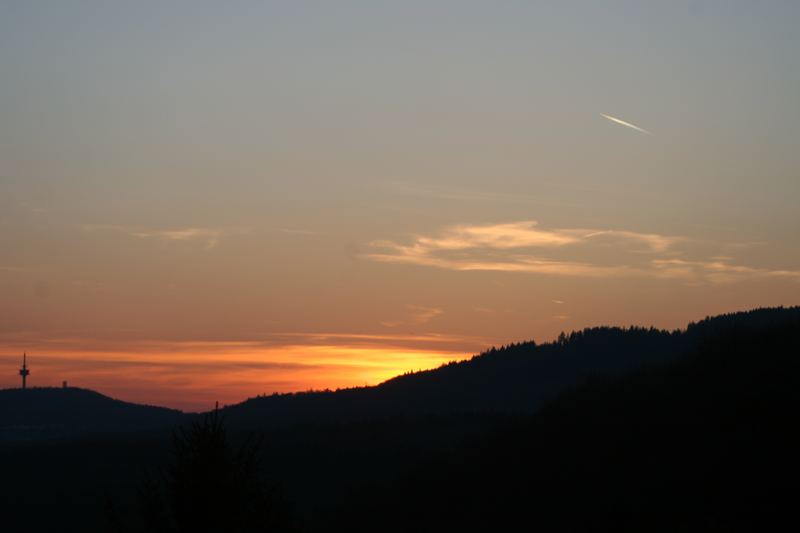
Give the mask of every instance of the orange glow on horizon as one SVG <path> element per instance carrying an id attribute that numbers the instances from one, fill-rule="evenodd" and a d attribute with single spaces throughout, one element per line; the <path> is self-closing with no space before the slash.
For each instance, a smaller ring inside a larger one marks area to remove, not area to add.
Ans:
<path id="1" fill-rule="evenodd" d="M 248 342 L 214 343 L 191 342 L 173 344 L 165 343 L 161 350 L 151 348 L 143 351 L 52 349 L 28 349 L 31 374 L 29 387 L 60 386 L 65 379 L 72 386 L 91 389 L 122 400 L 171 407 L 189 411 L 209 410 L 217 401 L 223 405 L 236 403 L 261 394 L 281 393 L 375 385 L 404 372 L 435 368 L 447 362 L 465 358 L 466 352 L 449 349 L 371 345 L 306 345 L 256 346 Z M 13 377 L 19 364 L 14 349 L 5 347 L 0 358 L 0 387 L 19 387 Z"/>

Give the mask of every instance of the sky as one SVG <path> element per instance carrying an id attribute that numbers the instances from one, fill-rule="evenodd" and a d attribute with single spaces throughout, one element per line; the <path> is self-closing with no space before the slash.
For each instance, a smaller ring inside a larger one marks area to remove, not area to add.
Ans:
<path id="1" fill-rule="evenodd" d="M 199 410 L 261 394 L 375 384 L 392 376 L 472 356 L 486 348 L 523 340 L 551 341 L 559 332 L 604 324 L 676 328 L 709 315 L 755 307 L 800 304 L 800 32 L 800 3 L 790 1 L 550 2 L 485 1 L 321 2 L 27 2 L 0 2 L 0 387 L 18 387 L 21 354 L 28 351 L 31 386 L 80 385 L 126 400 Z"/>

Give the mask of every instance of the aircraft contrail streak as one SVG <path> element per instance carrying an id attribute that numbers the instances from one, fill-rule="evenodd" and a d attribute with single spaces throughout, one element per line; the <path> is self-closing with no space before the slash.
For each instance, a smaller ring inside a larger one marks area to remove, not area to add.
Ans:
<path id="1" fill-rule="evenodd" d="M 601 116 L 609 120 L 624 126 L 634 129 L 638 131 L 646 134 L 651 135 L 651 132 L 648 131 L 635 125 L 617 118 L 612 116 L 601 113 Z"/>

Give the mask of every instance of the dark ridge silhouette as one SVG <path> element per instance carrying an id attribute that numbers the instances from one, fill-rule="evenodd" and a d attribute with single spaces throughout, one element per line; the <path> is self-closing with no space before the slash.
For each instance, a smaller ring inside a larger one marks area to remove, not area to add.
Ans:
<path id="1" fill-rule="evenodd" d="M 411 475 L 373 486 L 347 499 L 349 510 L 340 513 L 331 528 L 344 527 L 351 531 L 367 531 L 384 516 L 381 531 L 510 531 L 522 526 L 529 531 L 766 531 L 795 521 L 798 440 L 795 423 L 800 402 L 800 321 L 793 310 L 782 324 L 776 315 L 761 312 L 711 319 L 689 329 L 705 337 L 689 355 L 662 368 L 645 370 L 623 378 L 593 380 L 547 404 L 536 414 L 446 455 L 428 461 Z"/>
<path id="2" fill-rule="evenodd" d="M 790 491 L 784 484 L 794 473 L 792 432 L 797 408 L 800 307 L 764 309 L 707 318 L 678 331 L 604 327 L 564 334 L 550 344 L 521 343 L 493 349 L 464 362 L 395 378 L 376 387 L 256 398 L 224 410 L 231 442 L 240 442 L 250 429 L 264 438 L 259 458 L 265 478 L 280 487 L 293 520 L 304 530 L 467 531 L 517 530 L 512 520 L 521 519 L 524 528 L 546 531 L 744 530 L 771 513 L 781 517 Z M 111 499 L 120 524 L 130 523 L 136 511 L 142 472 L 170 462 L 169 433 L 175 422 L 187 426 L 198 417 L 168 410 L 119 403 L 90 391 L 78 391 L 87 402 L 68 405 L 57 389 L 0 392 L 0 512 L 5 530 L 77 532 L 108 531 L 104 505 Z M 26 440 L 4 438 L 34 420 L 44 427 L 77 426 L 94 419 L 115 421 L 80 432 L 23 430 Z M 19 414 L 30 393 L 42 393 L 41 411 Z"/>
<path id="3" fill-rule="evenodd" d="M 26 389 L 0 389 L 0 441 L 46 439 L 81 436 L 114 432 L 130 432 L 169 428 L 187 418 L 181 411 L 166 408 L 135 404 L 113 399 L 91 390 L 76 388 L 30 388 Z"/>
<path id="4" fill-rule="evenodd" d="M 348 423 L 381 418 L 429 416 L 519 414 L 532 413 L 545 402 L 562 392 L 594 378 L 616 376 L 665 363 L 687 352 L 707 338 L 735 328 L 759 328 L 799 319 L 800 307 L 776 307 L 720 315 L 689 324 L 685 330 L 668 331 L 641 327 L 595 327 L 560 335 L 555 342 L 538 345 L 532 340 L 491 349 L 468 360 L 450 363 L 433 370 L 411 373 L 393 378 L 377 386 L 265 396 L 250 399 L 224 409 L 229 425 L 238 429 L 256 429 L 303 424 Z M 170 426 L 195 416 L 164 408 L 134 404 L 112 399 L 90 390 L 74 388 L 36 388 L 23 391 L 19 389 L 0 389 L 0 440 L 63 437 L 94 432 L 136 431 Z"/>
<path id="5" fill-rule="evenodd" d="M 532 413 L 545 402 L 562 392 L 594 378 L 619 376 L 640 369 L 664 364 L 688 352 L 705 339 L 736 328 L 758 328 L 800 319 L 800 307 L 760 309 L 711 317 L 690 325 L 684 330 L 669 331 L 638 327 L 596 327 L 561 335 L 555 342 L 537 345 L 533 340 L 491 349 L 466 361 L 450 363 L 434 370 L 418 372 L 393 378 L 378 386 L 328 391 L 273 395 L 255 398 L 225 409 L 226 416 L 232 425 L 249 428 L 260 428 L 291 424 L 318 424 L 350 422 L 385 417 L 448 416 L 458 414 L 519 414 Z"/>

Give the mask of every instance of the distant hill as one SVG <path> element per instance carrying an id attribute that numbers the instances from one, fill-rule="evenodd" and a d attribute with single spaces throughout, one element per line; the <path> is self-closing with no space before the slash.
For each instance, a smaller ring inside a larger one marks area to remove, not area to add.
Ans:
<path id="1" fill-rule="evenodd" d="M 795 455 L 800 443 L 793 435 L 800 390 L 800 307 L 756 310 L 707 318 L 678 331 L 599 327 L 563 335 L 550 344 L 528 342 L 492 349 L 467 361 L 394 378 L 376 387 L 261 397 L 224 409 L 232 441 L 246 441 L 251 428 L 263 443 L 261 458 L 264 476 L 284 494 L 302 531 L 358 530 L 405 531 L 749 531 L 772 530 L 764 520 L 794 512 Z M 170 462 L 170 428 L 193 416 L 166 409 L 127 404 L 81 389 L 0 390 L 0 505 L 8 531 L 108 531 L 103 512 L 110 496 L 122 513 L 135 513 L 144 472 L 153 472 Z"/>
<path id="2" fill-rule="evenodd" d="M 685 357 L 662 367 L 619 378 L 594 380 L 550 402 L 535 415 L 420 464 L 403 478 L 376 484 L 347 498 L 349 505 L 327 527 L 369 532 L 380 521 L 382 531 L 499 531 L 524 530 L 558 532 L 723 531 L 771 531 L 796 520 L 797 451 L 800 445 L 795 425 L 800 404 L 800 324 L 795 309 L 731 315 L 709 319 L 689 328 L 688 334 L 705 338 Z"/>
<path id="3" fill-rule="evenodd" d="M 637 327 L 597 327 L 562 335 L 555 342 L 538 345 L 532 341 L 491 349 L 466 361 L 451 363 L 436 369 L 396 377 L 377 386 L 330 391 L 274 395 L 255 398 L 224 409 L 227 421 L 236 427 L 257 428 L 291 424 L 317 424 L 349 422 L 376 418 L 463 414 L 521 414 L 533 412 L 548 400 L 591 379 L 619 376 L 644 368 L 662 365 L 687 353 L 707 340 L 727 331 L 762 328 L 800 321 L 800 307 L 759 309 L 710 317 L 689 325 L 683 330 L 669 331 Z"/>
<path id="4" fill-rule="evenodd" d="M 800 320 L 800 307 L 760 309 L 711 317 L 689 325 L 685 330 L 668 331 L 638 327 L 597 327 L 562 335 L 554 342 L 538 345 L 533 340 L 491 349 L 466 361 L 451 363 L 436 369 L 398 376 L 377 386 L 329 391 L 270 395 L 251 399 L 224 409 L 225 420 L 234 430 L 263 429 L 302 424 L 348 423 L 402 417 L 466 415 L 514 415 L 531 413 L 556 396 L 593 378 L 621 376 L 640 369 L 662 365 L 690 351 L 707 339 L 729 330 L 762 328 Z M 81 435 L 141 431 L 170 427 L 195 416 L 164 408 L 133 404 L 113 399 L 89 390 L 74 388 L 32 388 L 24 391 L 17 389 L 0 390 L 0 441 L 28 440 Z"/>
<path id="5" fill-rule="evenodd" d="M 186 415 L 179 411 L 161 407 L 134 404 L 110 398 L 94 391 L 78 388 L 30 388 L 25 390 L 19 389 L 0 389 L 0 441 L 14 441 L 96 434 L 142 431 L 169 427 L 185 419 Z"/>

